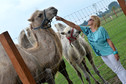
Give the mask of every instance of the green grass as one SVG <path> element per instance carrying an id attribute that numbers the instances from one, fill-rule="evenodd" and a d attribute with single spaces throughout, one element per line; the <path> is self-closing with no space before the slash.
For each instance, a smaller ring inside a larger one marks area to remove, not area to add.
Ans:
<path id="1" fill-rule="evenodd" d="M 111 39 L 118 50 L 119 51 L 120 59 L 120 60 L 122 64 L 125 68 L 126 70 L 126 16 L 122 15 L 124 14 L 118 14 L 121 15 L 117 17 L 113 16 L 114 18 L 113 20 L 106 22 L 108 23 L 102 22 L 105 24 L 103 25 L 102 25 L 108 32 Z M 93 53 L 93 57 L 95 64 L 98 68 L 100 72 L 100 73 L 103 77 L 103 78 L 107 80 L 108 82 L 109 80 L 111 84 L 112 84 L 116 81 L 110 81 L 111 80 L 116 76 L 103 62 L 101 58 L 99 56 L 95 56 L 94 51 Z M 71 80 L 72 80 L 74 84 L 82 84 L 80 79 L 78 77 L 75 71 L 68 62 L 64 59 L 66 64 L 67 71 L 69 75 Z M 56 84 L 67 84 L 67 82 L 63 76 L 59 73 L 57 73 L 55 77 Z M 91 72 L 98 81 L 102 82 L 100 78 L 95 74 L 90 64 L 87 60 L 86 58 L 87 67 L 88 66 L 91 71 Z M 84 76 L 83 72 L 81 72 L 83 76 L 83 81 L 84 79 L 85 84 L 88 84 L 85 79 Z M 91 81 L 92 84 L 94 84 L 94 80 L 90 77 Z M 115 84 L 121 84 L 121 83 L 119 80 L 118 83 Z"/>

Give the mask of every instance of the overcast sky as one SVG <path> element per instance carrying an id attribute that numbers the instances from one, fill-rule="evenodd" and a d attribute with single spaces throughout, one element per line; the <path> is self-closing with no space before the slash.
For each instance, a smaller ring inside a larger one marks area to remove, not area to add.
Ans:
<path id="1" fill-rule="evenodd" d="M 102 0 L 0 0 L 0 33 L 5 32 L 3 31 L 8 31 L 13 39 L 15 43 L 16 42 L 17 44 L 16 38 L 18 37 L 21 30 L 29 26 L 29 22 L 27 20 L 35 10 L 42 10 L 51 6 L 53 6 L 57 8 L 58 10 L 58 15 L 63 17 L 72 13 L 78 10 L 86 7 L 89 6 L 94 3 L 101 1 Z M 106 0 L 109 1 L 114 1 L 112 0 Z"/>

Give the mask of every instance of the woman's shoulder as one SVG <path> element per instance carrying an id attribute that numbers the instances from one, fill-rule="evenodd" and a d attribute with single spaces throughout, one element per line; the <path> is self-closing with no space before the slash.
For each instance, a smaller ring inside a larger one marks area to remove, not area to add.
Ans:
<path id="1" fill-rule="evenodd" d="M 80 26 L 81 29 L 86 36 L 90 33 L 90 29 L 89 26 Z"/>
<path id="2" fill-rule="evenodd" d="M 100 26 L 99 29 L 104 29 L 104 27 L 102 26 Z"/>
<path id="3" fill-rule="evenodd" d="M 106 29 L 102 26 L 100 26 L 99 29 L 100 31 L 104 31 Z"/>
<path id="4" fill-rule="evenodd" d="M 81 30 L 84 31 L 89 31 L 90 30 L 89 26 L 80 26 Z"/>
<path id="5" fill-rule="evenodd" d="M 99 32 L 105 33 L 106 32 L 107 32 L 105 28 L 101 26 L 99 28 Z"/>

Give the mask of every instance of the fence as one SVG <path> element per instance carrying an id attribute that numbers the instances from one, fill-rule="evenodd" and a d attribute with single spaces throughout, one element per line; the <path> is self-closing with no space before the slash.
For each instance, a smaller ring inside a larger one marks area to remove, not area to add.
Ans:
<path id="1" fill-rule="evenodd" d="M 126 53 L 126 47 L 125 49 L 126 43 L 126 18 L 124 14 L 125 14 L 126 8 L 125 10 L 126 6 L 124 3 L 125 1 L 123 0 L 118 0 L 118 1 L 113 0 L 102 0 L 89 6 L 85 8 L 83 8 L 68 15 L 64 16 L 64 18 L 72 22 L 73 22 L 78 25 L 87 25 L 87 22 L 91 15 L 96 15 L 100 17 L 101 21 L 101 26 L 103 26 L 108 32 L 111 39 L 118 50 L 119 51 L 120 59 L 120 60 L 122 64 L 125 68 L 126 70 L 126 57 L 125 59 Z M 117 77 L 103 62 L 100 57 L 96 57 L 93 51 L 93 55 L 95 63 L 98 68 L 101 72 L 101 75 L 112 84 L 119 84 L 121 83 Z M 73 73 L 75 73 L 72 68 L 71 68 L 67 62 L 66 61 L 67 69 L 69 74 L 71 79 L 72 79 L 75 84 L 81 84 L 81 82 L 78 77 L 78 76 Z M 59 74 L 56 79 L 56 83 L 59 84 L 65 84 L 67 83 L 63 77 Z M 95 77 L 96 78 L 100 81 L 101 81 L 94 73 L 91 67 L 91 66 L 87 60 L 87 64 L 90 68 L 92 73 Z M 117 4 L 111 5 L 112 2 L 116 3 L 117 2 Z M 56 24 L 57 22 L 58 21 L 54 21 L 53 24 Z M 92 83 L 94 82 L 93 79 L 91 79 Z M 118 2 L 119 1 L 120 5 L 120 6 L 119 5 L 118 7 Z M 123 7 L 122 9 L 119 7 Z M 86 37 L 85 35 L 85 39 L 87 39 Z M 87 81 L 86 84 L 88 84 Z"/>
<path id="2" fill-rule="evenodd" d="M 87 7 L 79 10 L 69 15 L 63 17 L 66 19 L 75 23 L 79 25 L 87 25 L 87 22 L 91 15 L 96 15 L 100 17 L 101 21 L 101 25 L 106 28 L 111 38 L 111 39 L 115 45 L 119 52 L 120 58 L 121 56 L 120 60 L 124 67 L 126 68 L 126 57 L 125 59 L 126 53 L 126 47 L 125 49 L 126 43 L 126 24 L 126 19 L 125 15 L 126 13 L 125 9 L 124 9 L 126 5 L 122 4 L 119 5 L 124 8 L 121 9 L 118 5 L 117 3 L 115 6 L 115 4 L 111 6 L 110 3 L 116 0 L 102 0 Z M 116 75 L 104 64 L 100 57 L 95 57 L 94 53 L 93 51 L 94 60 L 97 67 L 98 67 L 99 71 L 101 71 L 101 75 L 112 84 L 119 84 L 121 83 L 118 79 Z M 67 66 L 67 70 L 70 77 L 71 80 L 72 78 L 73 83 L 77 84 L 81 84 L 81 82 L 76 73 L 73 69 L 68 63 L 66 60 L 65 62 Z M 67 82 L 64 77 L 60 74 L 58 73 L 55 77 L 56 84 L 67 84 Z M 35 82 L 32 77 L 31 75 L 25 78 L 24 79 L 25 76 L 21 76 L 21 79 L 23 83 L 26 84 L 35 84 Z M 19 64 L 19 66 L 18 66 L 13 63 L 16 67 L 20 67 L 18 68 L 19 76 L 22 75 L 29 74 L 30 74 L 28 70 L 27 72 L 27 68 L 24 68 L 25 64 L 23 64 L 23 69 L 21 69 L 20 63 Z M 87 65 L 88 65 L 91 71 L 91 72 L 94 76 L 96 78 L 100 81 L 101 81 L 94 72 L 91 67 L 91 66 L 87 60 Z M 6 40 L 7 42 L 10 38 L 9 39 L 5 38 L 7 35 L 8 38 L 7 34 L 2 34 L 1 36 L 0 34 L 0 38 L 3 35 L 5 41 Z M 4 45 L 5 42 L 2 38 L 0 39 L 3 46 L 6 46 L 6 45 Z M 125 2 L 120 2 L 124 0 L 118 0 L 120 4 Z M 53 25 L 57 23 L 56 21 L 53 21 Z M 19 61 L 16 60 L 21 59 L 22 58 L 19 58 L 15 60 L 17 61 L 16 62 L 19 62 Z M 91 79 L 91 82 L 94 83 L 93 79 Z M 15 47 L 13 46 L 9 48 L 11 49 Z M 86 83 L 87 84 L 85 78 L 83 78 Z M 124 12 L 124 15 L 122 11 L 122 9 Z M 6 47 L 4 48 L 8 49 L 8 47 Z M 13 44 L 9 44 L 7 45 L 12 45 Z M 21 64 L 23 63 L 25 62 L 21 62 Z M 25 81 L 24 83 L 23 81 L 25 79 Z M 16 55 L 14 53 L 12 54 Z M 13 60 L 15 59 L 10 59 Z M 13 52 L 15 51 L 11 51 Z M 17 52 L 16 54 L 18 54 Z M 24 74 L 23 72 L 24 70 Z M 86 40 L 86 37 L 85 38 Z M 21 70 L 23 71 L 20 71 Z"/>

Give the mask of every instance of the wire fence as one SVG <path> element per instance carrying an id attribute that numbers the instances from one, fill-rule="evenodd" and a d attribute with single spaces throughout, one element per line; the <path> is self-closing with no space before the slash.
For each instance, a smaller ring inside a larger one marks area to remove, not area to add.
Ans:
<path id="1" fill-rule="evenodd" d="M 105 27 L 108 32 L 111 39 L 115 45 L 119 52 L 120 58 L 121 56 L 120 60 L 122 64 L 125 68 L 126 70 L 126 57 L 125 59 L 126 53 L 126 47 L 125 49 L 126 43 L 126 18 L 121 9 L 117 1 L 113 0 L 102 0 L 96 3 L 92 4 L 89 6 L 85 8 L 83 8 L 72 13 L 68 15 L 64 16 L 64 18 L 72 22 L 73 22 L 78 25 L 87 25 L 88 19 L 89 19 L 91 15 L 96 15 L 100 17 L 101 21 L 101 26 Z M 100 57 L 96 57 L 94 53 L 93 51 L 93 53 L 94 61 L 100 72 L 103 77 L 104 78 L 112 84 L 121 84 L 121 83 L 117 77 L 103 62 Z M 75 71 L 67 61 L 65 59 L 66 68 L 71 80 L 72 80 L 74 84 L 81 84 L 81 80 L 78 77 Z M 56 84 L 67 84 L 67 82 L 65 78 L 59 73 L 57 75 L 56 73 L 55 80 Z M 91 67 L 90 63 L 86 60 L 90 70 L 91 70 L 91 72 L 97 80 L 101 82 L 101 81 L 97 75 L 96 75 Z M 35 82 L 40 83 L 42 78 L 38 77 L 44 73 L 45 72 L 42 72 L 38 75 L 33 77 L 38 81 Z M 58 22 L 54 20 L 52 23 L 52 25 L 56 24 Z M 87 84 L 86 79 L 85 81 L 84 75 L 83 77 L 85 84 Z M 91 80 L 92 84 L 94 84 L 94 81 L 91 77 Z M 20 80 L 18 80 L 18 84 L 22 84 Z M 17 38 L 12 39 L 14 40 L 18 40 L 18 36 Z M 1 56 L 0 56 L 1 59 L 3 57 Z M 85 39 L 87 39 L 86 37 L 85 35 Z M 7 58 L 8 60 L 8 57 Z M 11 63 L 10 64 L 11 66 Z M 11 78 L 10 79 L 11 81 Z M 37 80 L 38 79 L 40 80 Z"/>
<path id="2" fill-rule="evenodd" d="M 102 0 L 89 6 L 85 8 L 83 8 L 68 15 L 64 16 L 65 19 L 74 23 L 78 25 L 83 25 L 83 26 L 87 25 L 88 19 L 89 19 L 91 15 L 96 15 L 100 17 L 101 22 L 101 26 L 103 26 L 108 32 L 111 39 L 119 52 L 120 58 L 121 56 L 120 60 L 122 64 L 125 68 L 126 69 L 125 63 L 126 65 L 126 60 L 125 56 L 126 56 L 125 50 L 126 42 L 126 18 L 121 9 L 117 1 L 113 0 Z M 112 84 L 121 84 L 121 83 L 116 75 L 104 64 L 100 57 L 95 57 L 94 51 L 93 54 L 94 60 L 96 65 L 100 71 L 103 77 L 107 80 Z M 76 72 L 74 72 L 70 74 L 70 75 L 75 84 L 81 84 L 81 82 L 77 82 L 81 80 L 77 78 L 79 76 L 72 74 Z M 62 82 L 65 80 L 61 78 L 58 78 L 59 77 L 58 75 L 57 79 L 57 84 L 64 84 L 67 82 Z M 90 64 L 87 61 L 87 64 L 90 68 L 93 75 L 95 75 L 92 69 Z M 69 69 L 68 68 L 68 73 L 71 72 L 73 72 Z M 55 24 L 58 22 L 54 21 L 53 24 Z M 92 78 L 92 83 L 94 82 Z M 87 39 L 86 37 L 85 35 L 85 39 Z M 98 80 L 100 81 L 99 77 Z M 58 81 L 59 79 L 61 82 Z M 102 61 L 97 61 L 100 60 Z M 96 77 L 97 79 L 97 76 Z"/>

